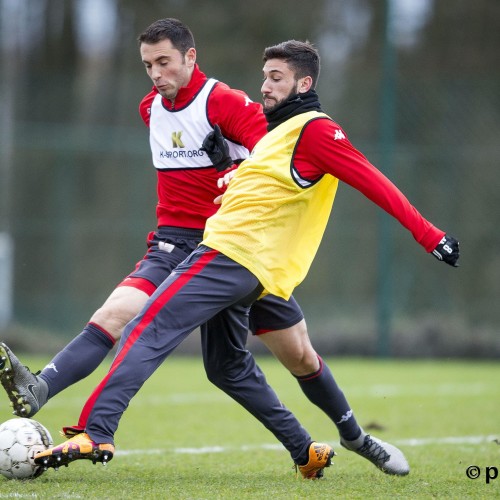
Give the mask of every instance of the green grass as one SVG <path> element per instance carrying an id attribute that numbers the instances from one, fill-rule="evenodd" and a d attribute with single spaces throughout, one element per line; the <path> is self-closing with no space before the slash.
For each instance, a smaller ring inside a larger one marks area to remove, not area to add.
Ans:
<path id="1" fill-rule="evenodd" d="M 304 481 L 296 478 L 288 454 L 265 428 L 224 394 L 212 387 L 205 377 L 200 359 L 174 356 L 148 381 L 123 417 L 116 439 L 118 453 L 107 467 L 80 460 L 58 471 L 50 470 L 34 481 L 10 481 L 0 477 L 0 498 L 83 498 L 87 499 L 120 498 L 212 499 L 255 498 L 289 499 L 300 498 L 491 498 L 500 496 L 500 477 L 487 485 L 484 476 L 486 466 L 500 467 L 500 446 L 492 440 L 500 437 L 500 369 L 497 363 L 458 362 L 384 361 L 353 359 L 327 360 L 355 411 L 359 422 L 365 426 L 382 426 L 372 434 L 397 444 L 405 453 L 412 468 L 409 477 L 388 477 L 356 455 L 339 448 L 336 430 L 328 418 L 308 402 L 287 372 L 272 358 L 259 358 L 259 363 L 284 403 L 291 409 L 316 440 L 332 443 L 339 454 L 321 481 Z M 104 369 L 56 397 L 35 417 L 51 431 L 55 442 L 61 442 L 57 432 L 61 426 L 76 423 L 81 406 L 89 393 L 104 373 Z M 482 475 L 474 481 L 466 477 L 466 468 L 473 464 L 482 468 Z M 22 358 L 32 369 L 39 369 L 48 359 Z M 11 418 L 6 396 L 0 409 L 0 422 Z M 204 452 L 186 452 L 188 448 Z"/>

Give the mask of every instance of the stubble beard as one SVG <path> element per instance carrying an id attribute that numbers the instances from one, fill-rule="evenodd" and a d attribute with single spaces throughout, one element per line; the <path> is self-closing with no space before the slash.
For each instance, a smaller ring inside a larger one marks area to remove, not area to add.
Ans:
<path id="1" fill-rule="evenodd" d="M 297 95 L 297 88 L 293 88 L 287 96 L 278 101 L 276 101 L 274 105 L 267 107 L 266 107 L 264 103 L 263 107 L 265 112 L 267 113 L 272 112 L 282 104 L 287 101 L 293 96 Z"/>

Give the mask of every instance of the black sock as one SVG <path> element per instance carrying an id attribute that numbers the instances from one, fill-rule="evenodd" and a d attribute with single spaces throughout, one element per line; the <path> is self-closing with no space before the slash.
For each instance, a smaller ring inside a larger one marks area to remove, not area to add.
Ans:
<path id="1" fill-rule="evenodd" d="M 97 324 L 89 323 L 80 334 L 71 341 L 67 346 L 62 349 L 42 371 L 39 376 L 47 383 L 49 390 L 49 399 L 61 391 L 92 373 L 108 354 L 114 344 L 113 339 L 103 330 Z"/>
<path id="2" fill-rule="evenodd" d="M 328 366 L 324 364 L 320 356 L 318 356 L 320 367 L 317 372 L 304 376 L 296 377 L 302 390 L 309 400 L 325 412 L 337 427 L 341 437 L 347 440 L 354 440 L 361 434 L 361 430 L 347 401 L 343 393 L 338 386 Z"/>

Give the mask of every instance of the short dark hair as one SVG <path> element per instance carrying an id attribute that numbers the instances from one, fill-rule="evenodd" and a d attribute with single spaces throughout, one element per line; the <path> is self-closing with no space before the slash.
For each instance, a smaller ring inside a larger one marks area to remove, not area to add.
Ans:
<path id="1" fill-rule="evenodd" d="M 195 48 L 195 43 L 193 35 L 188 26 L 174 18 L 164 18 L 156 21 L 149 26 L 144 32 L 139 35 L 138 40 L 139 43 L 154 44 L 167 39 L 171 42 L 173 47 L 180 52 L 184 56 L 190 48 Z"/>
<path id="2" fill-rule="evenodd" d="M 294 73 L 296 79 L 302 78 L 306 76 L 311 76 L 312 80 L 312 88 L 315 88 L 319 77 L 320 69 L 320 58 L 318 50 L 308 41 L 303 42 L 295 40 L 289 40 L 273 46 L 268 47 L 264 50 L 263 61 L 265 62 L 270 59 L 280 59 L 285 61 L 290 67 Z"/>

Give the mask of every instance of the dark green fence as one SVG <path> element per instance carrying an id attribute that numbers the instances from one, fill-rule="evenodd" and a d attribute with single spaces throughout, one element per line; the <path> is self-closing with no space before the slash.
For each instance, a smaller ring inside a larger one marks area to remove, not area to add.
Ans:
<path id="1" fill-rule="evenodd" d="M 0 231 L 14 242 L 12 317 L 3 332 L 55 331 L 63 341 L 73 336 L 145 251 L 145 235 L 155 226 L 155 174 L 150 161 L 147 132 L 137 112 L 138 103 L 151 87 L 142 67 L 135 38 L 155 18 L 177 16 L 190 25 L 197 40 L 198 60 L 203 70 L 259 99 L 263 47 L 289 38 L 308 39 L 317 44 L 324 58 L 319 92 L 325 110 L 343 126 L 351 141 L 397 184 L 426 217 L 461 240 L 461 268 L 452 270 L 425 254 L 405 230 L 351 188 L 341 185 L 327 233 L 308 278 L 297 290 L 314 342 L 323 353 L 352 353 L 365 355 L 476 356 L 492 357 L 500 355 L 500 237 L 497 229 L 500 216 L 499 134 L 500 130 L 500 3 L 486 0 L 446 2 L 438 0 L 417 2 L 419 11 L 402 12 L 400 6 L 409 2 L 349 2 L 337 1 L 291 2 L 167 2 L 101 1 L 108 10 L 91 12 L 95 19 L 105 11 L 104 30 L 93 33 L 92 44 L 82 36 L 82 19 L 73 3 L 50 1 L 14 9 L 9 15 L 19 23 L 2 37 L 1 82 Z M 9 286 L 3 286 L 3 318 L 7 318 Z M 8 266 L 0 266 L 1 280 L 8 285 Z"/>

